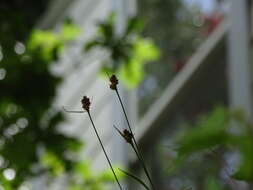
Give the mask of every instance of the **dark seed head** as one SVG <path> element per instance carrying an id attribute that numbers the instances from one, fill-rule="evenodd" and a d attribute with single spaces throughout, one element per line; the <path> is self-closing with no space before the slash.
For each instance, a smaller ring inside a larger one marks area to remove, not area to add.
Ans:
<path id="1" fill-rule="evenodd" d="M 112 90 L 116 90 L 117 89 L 118 81 L 117 77 L 114 75 L 113 74 L 110 78 L 110 83 L 111 81 L 110 87 Z"/>
<path id="2" fill-rule="evenodd" d="M 133 134 L 126 129 L 123 131 L 123 135 L 124 139 L 128 142 L 126 143 L 130 143 L 131 144 L 132 143 L 133 135 Z"/>
<path id="3" fill-rule="evenodd" d="M 85 95 L 81 101 L 82 105 L 82 108 L 88 112 L 89 112 L 90 106 L 91 103 L 89 98 L 86 96 Z"/>

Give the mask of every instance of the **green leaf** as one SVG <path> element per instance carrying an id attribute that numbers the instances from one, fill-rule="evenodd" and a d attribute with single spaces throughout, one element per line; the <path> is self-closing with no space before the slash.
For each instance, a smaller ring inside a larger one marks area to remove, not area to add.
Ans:
<path id="1" fill-rule="evenodd" d="M 108 169 L 104 171 L 98 176 L 98 178 L 99 180 L 105 182 L 115 182 L 115 178 L 111 170 L 112 169 Z M 122 174 L 118 169 L 117 171 L 117 166 L 113 166 L 115 173 L 118 179 L 120 180 L 124 178 L 124 174 Z"/>
<path id="2" fill-rule="evenodd" d="M 130 173 L 119 168 L 119 170 L 128 176 L 135 180 L 142 185 L 148 190 L 149 190 L 149 188 L 141 179 L 134 175 Z"/>
<path id="3" fill-rule="evenodd" d="M 241 163 L 238 170 L 233 176 L 235 179 L 239 180 L 252 181 L 253 179 L 253 137 L 250 135 L 246 136 L 240 136 L 236 138 L 237 140 L 236 144 L 238 144 L 241 155 Z"/>
<path id="4" fill-rule="evenodd" d="M 216 178 L 212 176 L 208 176 L 210 177 L 207 177 L 205 185 L 205 189 L 208 190 L 221 190 L 222 189 Z"/>
<path id="5" fill-rule="evenodd" d="M 144 25 L 142 21 L 136 17 L 133 17 L 129 19 L 128 22 L 126 31 L 126 35 L 134 32 L 141 32 L 141 29 L 142 31 Z"/>
<path id="6" fill-rule="evenodd" d="M 88 51 L 96 46 L 97 46 L 101 45 L 102 47 L 103 43 L 97 40 L 92 40 L 94 41 L 91 41 L 85 44 L 84 49 L 85 52 Z"/>
<path id="7" fill-rule="evenodd" d="M 145 74 L 144 69 L 144 63 L 146 63 L 149 61 L 153 61 L 159 58 L 160 54 L 158 48 L 153 44 L 151 40 L 144 39 L 142 38 L 138 38 L 134 44 L 133 51 L 133 53 L 128 62 L 127 62 L 123 64 L 122 65 L 117 72 L 121 81 L 125 84 L 125 86 L 131 89 L 137 87 L 143 79 Z"/>
<path id="8" fill-rule="evenodd" d="M 48 151 L 48 152 L 45 153 L 42 158 L 42 164 L 51 171 L 53 175 L 58 176 L 63 173 L 65 169 L 64 170 L 64 165 L 61 160 L 62 159 L 60 159 L 53 153 Z"/>
<path id="9" fill-rule="evenodd" d="M 75 39 L 79 34 L 80 36 L 81 31 L 80 27 L 76 27 L 78 26 L 70 23 L 64 23 L 62 27 L 61 38 L 64 41 L 69 41 Z"/>
<path id="10" fill-rule="evenodd" d="M 100 22 L 98 25 L 98 36 L 101 37 L 107 38 L 108 40 L 113 38 L 112 37 L 116 34 L 114 32 L 115 16 L 116 16 L 114 12 L 112 12 L 108 17 L 106 21 L 104 22 Z"/>
<path id="11" fill-rule="evenodd" d="M 118 73 L 118 75 L 121 81 L 129 88 L 134 88 L 143 80 L 144 76 L 144 72 L 142 66 L 138 60 L 134 59 L 133 59 L 127 64 L 122 65 Z"/>
<path id="12" fill-rule="evenodd" d="M 184 133 L 184 135 L 179 138 L 179 146 L 178 150 L 179 156 L 184 156 L 190 154 L 194 152 L 199 151 L 213 147 L 217 145 L 221 145 L 227 142 L 228 135 L 227 137 L 226 129 L 228 125 L 229 118 L 229 114 L 227 110 L 226 109 L 222 107 L 217 107 L 211 114 L 206 117 L 204 117 L 195 125 L 197 126 L 192 129 L 188 130 Z"/>
<path id="13" fill-rule="evenodd" d="M 82 186 L 74 184 L 75 185 L 71 185 L 69 188 L 69 190 L 84 190 L 84 188 Z"/>
<path id="14" fill-rule="evenodd" d="M 45 61 L 50 61 L 55 56 L 52 54 L 56 53 L 54 51 L 57 47 L 58 46 L 62 45 L 62 43 L 63 42 L 59 41 L 58 36 L 51 31 L 47 30 L 47 31 L 38 30 L 34 30 L 27 44 L 28 50 L 29 51 L 33 52 L 36 50 L 40 50 L 37 52 L 39 52 Z"/>
<path id="15" fill-rule="evenodd" d="M 145 63 L 149 61 L 153 61 L 157 60 L 160 56 L 160 52 L 158 48 L 151 39 L 138 37 L 135 42 L 134 45 L 134 51 L 133 55 L 136 59 L 137 57 L 140 62 L 141 63 Z"/>
<path id="16" fill-rule="evenodd" d="M 93 176 L 91 171 L 90 164 L 86 161 L 82 161 L 78 163 L 77 163 L 75 167 L 75 171 L 84 179 L 89 179 L 93 177 L 91 176 Z"/>

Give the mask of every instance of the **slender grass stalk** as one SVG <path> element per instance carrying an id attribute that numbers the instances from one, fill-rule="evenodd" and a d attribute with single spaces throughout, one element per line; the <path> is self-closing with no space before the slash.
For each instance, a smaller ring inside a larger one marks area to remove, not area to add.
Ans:
<path id="1" fill-rule="evenodd" d="M 140 155 L 135 146 L 134 145 L 133 140 L 134 136 L 130 131 L 126 129 L 122 132 L 115 126 L 114 127 L 125 140 L 128 144 L 129 143 L 134 150 L 134 151 L 137 156 L 137 157 L 139 160 L 143 160 L 140 156 Z M 142 180 L 135 176 L 133 176 L 133 175 L 129 173 L 129 175 L 127 176 L 129 176 L 136 180 L 141 184 L 144 185 L 145 188 L 147 188 L 147 186 Z M 142 164 L 145 162 L 141 162 Z M 142 167 L 144 167 L 143 164 Z M 149 188 L 147 189 L 149 190 Z"/>
<path id="2" fill-rule="evenodd" d="M 140 150 L 137 143 L 135 138 L 133 134 L 132 127 L 131 129 L 130 123 L 128 118 L 122 101 L 119 93 L 117 88 L 113 89 L 115 90 L 121 106 L 126 120 L 127 122 L 128 127 L 130 132 L 133 136 L 133 144 L 131 144 L 131 145 L 135 152 L 138 158 L 141 163 L 145 173 L 151 185 L 153 190 L 155 190 L 155 187 L 150 176 L 146 166 L 144 160 L 141 155 Z"/>
<path id="3" fill-rule="evenodd" d="M 72 111 L 66 110 L 63 106 L 63 110 L 66 112 L 71 113 L 83 113 L 87 112 L 90 120 L 92 124 L 92 126 L 98 139 L 101 146 L 104 154 L 106 158 L 108 163 L 109 163 L 110 168 L 118 185 L 120 189 L 121 190 L 123 190 L 122 186 L 120 184 L 116 174 L 113 168 L 110 160 L 106 152 L 101 139 L 96 128 L 90 113 L 89 108 L 90 104 L 89 99 L 85 96 L 82 101 L 83 106 L 84 110 L 87 110 L 85 111 Z"/>
<path id="4" fill-rule="evenodd" d="M 130 173 L 119 168 L 119 170 L 125 174 L 126 175 L 130 177 L 138 182 L 144 187 L 146 188 L 144 189 L 151 190 L 149 188 L 141 179 L 134 175 Z"/>
<path id="5" fill-rule="evenodd" d="M 117 181 L 117 183 L 120 189 L 123 190 L 122 186 L 121 186 L 116 174 L 113 168 L 110 160 L 106 152 L 100 137 L 93 121 L 91 115 L 89 111 L 87 111 L 89 118 L 92 124 L 94 130 L 101 146 L 105 156 L 108 162 L 112 172 L 114 176 L 116 181 Z"/>
<path id="6" fill-rule="evenodd" d="M 122 186 L 121 186 L 116 174 L 113 168 L 110 160 L 106 152 L 101 139 L 96 128 L 90 113 L 90 107 L 91 103 L 89 98 L 86 96 L 85 95 L 81 101 L 82 105 L 82 109 L 83 107 L 84 111 L 70 111 L 66 110 L 63 106 L 64 111 L 68 112 L 69 113 L 83 113 L 87 112 L 93 128 L 101 146 L 104 154 L 108 163 L 113 174 L 115 179 L 116 180 L 118 185 L 120 189 L 121 190 L 123 190 Z"/>

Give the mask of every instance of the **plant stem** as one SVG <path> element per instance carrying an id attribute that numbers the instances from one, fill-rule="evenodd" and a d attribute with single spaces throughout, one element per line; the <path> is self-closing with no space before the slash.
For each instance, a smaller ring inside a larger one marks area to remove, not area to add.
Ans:
<path id="1" fill-rule="evenodd" d="M 134 144 L 131 144 L 138 158 L 141 163 L 145 173 L 151 185 L 153 190 L 155 190 L 155 188 L 148 171 L 143 158 L 142 157 L 137 143 L 132 131 L 129 120 L 126 113 L 123 103 L 119 94 L 118 89 L 115 90 L 121 106 L 126 120 L 128 125 L 128 127 L 130 131 L 133 136 L 133 140 Z"/>
<path id="2" fill-rule="evenodd" d="M 116 181 L 117 181 L 118 185 L 120 189 L 121 190 L 123 190 L 122 186 L 120 184 L 115 172 L 113 168 L 110 160 L 106 152 L 102 142 L 99 135 L 98 136 L 98 131 L 97 131 L 94 123 L 91 116 L 89 111 L 87 111 L 88 113 L 89 118 L 92 124 L 94 130 L 101 146 L 105 156 L 110 166 L 111 170 L 112 171 Z"/>

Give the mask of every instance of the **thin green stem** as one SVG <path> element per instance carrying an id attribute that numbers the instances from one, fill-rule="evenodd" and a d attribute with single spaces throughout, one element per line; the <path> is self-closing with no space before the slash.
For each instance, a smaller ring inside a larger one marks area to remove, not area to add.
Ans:
<path id="1" fill-rule="evenodd" d="M 145 184 L 146 183 L 141 180 L 141 179 L 134 175 L 130 173 L 119 168 L 119 170 L 125 174 L 138 182 L 142 185 L 148 190 L 150 190 L 150 188 Z"/>
<path id="2" fill-rule="evenodd" d="M 147 176 L 148 180 L 149 180 L 151 185 L 153 189 L 155 189 L 154 185 L 152 181 L 148 171 L 145 165 L 145 163 L 141 155 L 134 145 L 135 144 L 131 144 L 131 146 L 136 154 L 138 158 L 141 163 L 144 170 Z"/>
<path id="3" fill-rule="evenodd" d="M 135 138 L 134 135 L 133 135 L 133 139 L 134 145 L 132 144 L 131 144 L 138 158 L 141 163 L 145 173 L 153 189 L 154 190 L 155 190 L 155 187 L 152 181 L 146 166 L 144 160 L 141 155 L 140 150 L 137 143 Z M 131 128 L 130 123 L 125 110 L 123 103 L 119 94 L 118 90 L 117 89 L 115 90 L 121 106 L 126 120 L 128 125 L 129 131 L 130 129 L 131 134 L 133 134 L 133 133 L 132 129 Z M 133 146 L 135 145 L 135 147 Z"/>
<path id="4" fill-rule="evenodd" d="M 110 166 L 111 170 L 112 171 L 116 181 L 117 181 L 118 185 L 120 189 L 121 190 L 123 190 L 122 186 L 120 184 L 115 172 L 113 168 L 110 160 L 106 152 L 102 142 L 99 135 L 97 130 L 96 129 L 95 125 L 93 121 L 89 111 L 87 111 L 88 113 L 89 118 L 92 124 L 94 130 L 101 146 L 105 156 Z"/>

